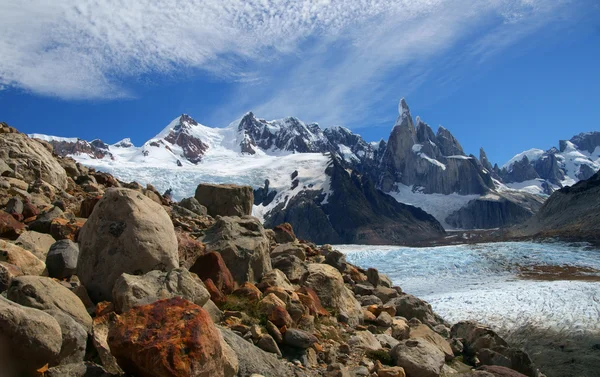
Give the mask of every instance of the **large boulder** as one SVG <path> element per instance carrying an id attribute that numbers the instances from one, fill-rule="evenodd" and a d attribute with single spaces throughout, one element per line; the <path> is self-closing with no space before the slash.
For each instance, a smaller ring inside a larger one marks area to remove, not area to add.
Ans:
<path id="1" fill-rule="evenodd" d="M 4 240 L 0 240 L 0 261 L 6 262 L 16 266 L 26 275 L 41 275 L 44 271 L 46 267 L 44 262 L 40 260 L 30 252 L 22 248 Z"/>
<path id="2" fill-rule="evenodd" d="M 434 314 L 431 306 L 429 303 L 409 294 L 404 294 L 398 297 L 392 299 L 385 305 L 390 305 L 396 307 L 396 315 L 404 317 L 408 319 L 416 318 L 425 323 L 430 324 L 434 324 L 436 323 Z"/>
<path id="3" fill-rule="evenodd" d="M 0 140 L 0 148 L 3 152 L 2 159 L 10 166 L 14 166 L 16 176 L 28 182 L 32 182 L 38 179 L 40 179 L 59 189 L 65 189 L 67 186 L 67 175 L 65 170 L 52 155 L 52 154 L 43 144 L 36 140 L 28 138 L 26 135 L 18 133 L 4 134 Z"/>
<path id="4" fill-rule="evenodd" d="M 51 246 L 46 258 L 46 266 L 50 277 L 61 279 L 68 278 L 76 273 L 79 250 L 78 244 L 68 239 L 64 239 L 56 242 Z"/>
<path id="5" fill-rule="evenodd" d="M 142 274 L 154 270 L 170 270 L 179 267 L 177 240 L 171 219 L 162 207 L 139 192 L 129 189 L 117 188 L 108 190 L 96 206 L 79 234 L 80 252 L 77 269 L 77 275 L 88 290 L 91 298 L 96 301 L 108 300 L 112 302 L 112 289 L 116 280 L 124 273 L 133 274 Z"/>
<path id="6" fill-rule="evenodd" d="M 321 302 L 325 307 L 334 309 L 338 314 L 339 319 L 353 326 L 361 324 L 363 315 L 360 303 L 356 299 L 352 292 L 344 285 L 343 277 L 338 270 L 331 266 L 323 264 L 312 263 L 308 265 L 308 274 L 305 281 L 306 286 L 313 289 L 317 294 Z"/>
<path id="7" fill-rule="evenodd" d="M 224 359 L 218 330 L 205 310 L 196 305 L 177 297 L 134 308 L 118 317 L 115 324 L 110 329 L 108 339 L 111 351 L 125 372 L 141 377 L 224 377 Z"/>
<path id="8" fill-rule="evenodd" d="M 447 361 L 450 361 L 454 356 L 451 346 L 447 340 L 437 333 L 432 330 L 429 326 L 422 324 L 410 328 L 410 337 L 423 339 L 436 346 L 439 350 L 443 352 Z"/>
<path id="9" fill-rule="evenodd" d="M 395 365 L 404 368 L 408 376 L 415 377 L 439 377 L 445 361 L 444 355 L 437 347 L 422 339 L 410 339 L 401 342 L 390 351 L 390 355 Z"/>
<path id="10" fill-rule="evenodd" d="M 39 310 L 25 307 L 10 301 L 0 295 L 0 358 L 1 372 L 3 376 L 16 376 L 32 374 L 36 370 L 47 364 L 55 363 L 61 350 L 62 340 L 61 329 L 57 321 L 50 315 Z"/>
<path id="11" fill-rule="evenodd" d="M 206 207 L 209 215 L 213 217 L 220 216 L 243 216 L 251 214 L 254 201 L 253 189 L 249 186 L 241 186 L 230 184 L 214 184 L 202 183 L 197 188 L 195 194 L 195 199 L 202 205 Z"/>
<path id="12" fill-rule="evenodd" d="M 51 278 L 39 276 L 20 276 L 14 278 L 7 292 L 7 298 L 22 305 L 42 310 L 58 310 L 68 315 L 88 330 L 92 327 L 92 320 L 81 300 L 75 294 L 65 287 Z"/>
<path id="13" fill-rule="evenodd" d="M 210 296 L 202 282 L 197 276 L 182 268 L 178 268 L 168 272 L 158 271 L 152 271 L 141 276 L 125 274 L 118 278 L 113 288 L 113 293 L 115 309 L 118 313 L 127 311 L 134 307 L 150 304 L 159 300 L 180 297 L 185 299 L 201 307 L 209 300 Z"/>
<path id="14" fill-rule="evenodd" d="M 494 331 L 489 327 L 473 321 L 462 321 L 457 323 L 452 327 L 451 332 L 452 337 L 461 339 L 464 346 L 464 350 L 467 355 L 474 355 L 482 349 L 493 349 L 499 347 L 505 347 L 509 344 Z"/>
<path id="15" fill-rule="evenodd" d="M 206 231 L 203 241 L 206 245 L 207 250 L 219 252 L 230 271 L 235 281 L 239 284 L 246 282 L 258 282 L 264 274 L 272 269 L 270 257 L 270 244 L 262 224 L 258 219 L 250 216 L 242 217 L 219 217 L 214 225 Z"/>

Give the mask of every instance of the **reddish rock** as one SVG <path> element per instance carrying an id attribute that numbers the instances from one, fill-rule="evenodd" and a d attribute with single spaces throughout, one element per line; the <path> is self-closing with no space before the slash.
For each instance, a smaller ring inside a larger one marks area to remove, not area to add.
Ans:
<path id="1" fill-rule="evenodd" d="M 296 236 L 294 232 L 291 224 L 287 223 L 283 223 L 274 227 L 273 230 L 275 234 L 275 242 L 282 244 L 296 241 Z"/>
<path id="2" fill-rule="evenodd" d="M 98 317 L 102 316 L 111 312 L 114 312 L 114 305 L 112 302 L 106 301 L 101 301 L 96 305 L 95 312 L 95 316 Z"/>
<path id="3" fill-rule="evenodd" d="M 94 196 L 96 197 L 92 197 L 84 199 L 81 203 L 80 207 L 79 216 L 82 218 L 88 218 L 91 214 L 94 208 L 99 201 L 102 197 L 103 196 Z"/>
<path id="4" fill-rule="evenodd" d="M 24 203 L 23 204 L 23 210 L 22 215 L 23 213 L 24 218 L 29 219 L 27 218 L 36 217 L 40 213 L 39 209 L 33 204 L 31 203 L 26 199 Z"/>
<path id="5" fill-rule="evenodd" d="M 204 280 L 204 284 L 211 297 L 211 300 L 217 304 L 221 304 L 225 302 L 226 298 L 223 294 L 216 286 L 210 277 L 209 279 Z"/>
<path id="6" fill-rule="evenodd" d="M 309 309 L 311 315 L 329 316 L 330 314 L 322 305 L 320 300 L 316 292 L 312 288 L 306 287 L 302 287 L 297 293 L 303 305 Z"/>
<path id="7" fill-rule="evenodd" d="M 231 273 L 224 261 L 220 253 L 214 252 L 209 252 L 209 253 L 199 256 L 193 265 L 190 269 L 190 272 L 196 273 L 202 280 L 211 279 L 215 285 L 222 293 L 227 294 L 231 293 L 234 289 L 234 281 Z"/>
<path id="8" fill-rule="evenodd" d="M 56 240 L 69 239 L 76 242 L 78 233 L 85 223 L 85 220 L 78 218 L 74 220 L 70 220 L 60 217 L 56 217 L 58 218 L 53 219 L 50 225 L 50 233 Z"/>
<path id="9" fill-rule="evenodd" d="M 207 312 L 198 306 L 178 297 L 165 300 L 161 300 L 149 305 L 135 307 L 117 318 L 116 322 L 109 331 L 108 341 L 111 351 L 125 372 L 141 377 L 224 377 L 224 362 L 219 333 Z"/>
<path id="10" fill-rule="evenodd" d="M 499 366 L 486 366 L 488 365 L 477 368 L 477 370 L 484 371 L 492 374 L 496 377 L 528 377 L 516 371 L 505 367 Z"/>
<path id="11" fill-rule="evenodd" d="M 25 227 L 24 225 L 18 221 L 10 214 L 0 210 L 0 237 L 9 239 L 14 240 L 18 238 L 20 234 L 24 231 Z"/>
<path id="12" fill-rule="evenodd" d="M 189 236 L 190 235 L 186 232 L 177 231 L 176 234 L 178 242 L 178 249 L 180 264 L 180 266 L 189 269 L 195 262 L 198 257 L 204 254 L 206 249 L 205 245 L 201 242 Z"/>
<path id="13" fill-rule="evenodd" d="M 284 307 L 278 306 L 274 306 L 268 315 L 268 320 L 275 324 L 279 328 L 285 327 L 287 328 L 292 327 L 293 321 L 290 315 Z"/>
<path id="14" fill-rule="evenodd" d="M 249 282 L 245 282 L 240 288 L 236 289 L 233 293 L 235 296 L 247 298 L 250 301 L 254 302 L 258 302 L 262 298 L 262 294 L 260 290 L 256 286 Z"/>

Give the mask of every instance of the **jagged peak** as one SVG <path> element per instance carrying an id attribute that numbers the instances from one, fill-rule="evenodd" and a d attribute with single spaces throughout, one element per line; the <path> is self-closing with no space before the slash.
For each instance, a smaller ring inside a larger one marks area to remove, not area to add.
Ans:
<path id="1" fill-rule="evenodd" d="M 125 138 L 113 144 L 114 147 L 118 147 L 123 148 L 133 147 L 134 145 L 131 140 L 130 138 Z"/>
<path id="2" fill-rule="evenodd" d="M 399 103 L 398 107 L 399 115 L 403 117 L 408 115 L 410 114 L 410 110 L 404 97 L 402 97 Z"/>

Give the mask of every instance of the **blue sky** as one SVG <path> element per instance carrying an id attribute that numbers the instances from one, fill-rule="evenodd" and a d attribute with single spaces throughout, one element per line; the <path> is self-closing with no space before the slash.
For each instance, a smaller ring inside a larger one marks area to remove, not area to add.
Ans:
<path id="1" fill-rule="evenodd" d="M 357 1 L 202 0 L 182 2 L 141 0 L 125 6 L 114 0 L 58 1 L 28 1 L 5 1 L 0 3 L 0 118 L 24 132 L 102 139 L 111 143 L 130 136 L 137 146 L 155 135 L 180 113 L 187 113 L 205 125 L 223 127 L 249 110 L 266 119 L 294 116 L 308 122 L 319 122 L 322 126 L 343 125 L 371 140 L 386 139 L 397 115 L 397 101 L 405 96 L 413 113 L 435 128 L 444 124 L 459 140 L 467 152 L 476 154 L 482 145 L 493 162 L 503 163 L 518 152 L 534 147 L 546 149 L 577 133 L 600 129 L 600 4 L 593 0 L 369 0 Z"/>

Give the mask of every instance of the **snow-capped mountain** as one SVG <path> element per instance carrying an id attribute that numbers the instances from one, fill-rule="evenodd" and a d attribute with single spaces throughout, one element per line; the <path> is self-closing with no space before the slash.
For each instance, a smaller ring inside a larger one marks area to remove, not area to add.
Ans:
<path id="1" fill-rule="evenodd" d="M 600 132 L 596 131 L 578 134 L 569 140 L 560 140 L 558 149 L 553 147 L 545 151 L 540 149 L 530 149 L 516 155 L 500 168 L 495 168 L 496 173 L 508 187 L 528 191 L 534 193 L 544 193 L 549 195 L 554 191 L 565 186 L 570 186 L 581 180 L 587 179 L 594 175 L 600 168 Z"/>
<path id="2" fill-rule="evenodd" d="M 112 173 L 121 180 L 151 183 L 161 190 L 171 189 L 176 200 L 193 195 L 196 185 L 201 182 L 249 184 L 256 189 L 254 214 L 266 222 L 289 221 L 299 229 L 311 230 L 301 224 L 311 218 L 329 231 L 305 236 L 312 239 L 360 242 L 346 236 L 339 224 L 355 229 L 365 222 L 358 213 L 354 213 L 349 225 L 336 212 L 348 213 L 349 198 L 374 223 L 398 222 L 407 226 L 411 221 L 417 223 L 424 234 L 431 236 L 440 232 L 429 219 L 404 207 L 390 207 L 380 190 L 402 203 L 419 207 L 431 214 L 446 228 L 493 228 L 517 223 L 531 216 L 541 205 L 546 197 L 543 189 L 531 190 L 527 185 L 528 180 L 538 180 L 559 186 L 584 177 L 589 169 L 598 169 L 597 133 L 577 136 L 570 141 L 562 143 L 560 150 L 529 151 L 517 156 L 502 169 L 492 165 L 481 148 L 479 158 L 465 153 L 458 140 L 446 129 L 440 126 L 436 133 L 420 117 L 413 118 L 406 102 L 403 98 L 398 106 L 399 114 L 387 141 L 368 143 L 360 136 L 343 127 L 320 128 L 317 123 L 305 123 L 293 117 L 269 121 L 257 117 L 250 112 L 223 128 L 206 127 L 185 114 L 176 118 L 152 139 L 137 148 L 127 138 L 110 146 L 98 140 L 89 143 L 79 139 L 60 138 L 43 135 L 31 135 L 52 143 L 58 154 L 71 156 L 81 163 Z M 396 242 L 401 231 L 397 228 L 381 226 L 377 235 L 371 228 L 363 230 L 363 235 L 379 242 Z M 350 178 L 349 183 L 339 179 L 340 170 Z"/>

